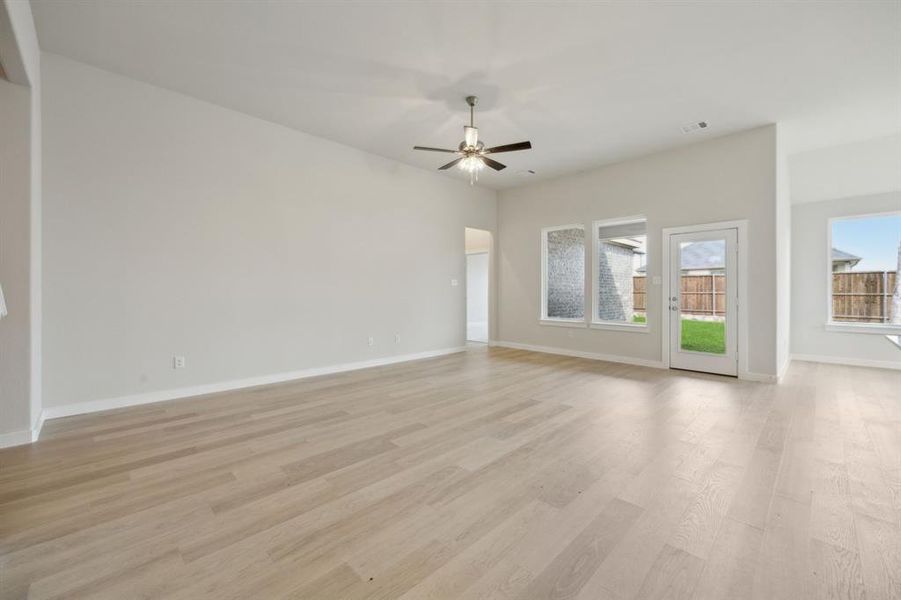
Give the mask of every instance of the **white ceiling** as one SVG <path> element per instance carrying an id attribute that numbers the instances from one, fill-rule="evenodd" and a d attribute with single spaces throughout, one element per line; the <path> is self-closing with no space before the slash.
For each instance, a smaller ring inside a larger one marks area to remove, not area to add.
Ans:
<path id="1" fill-rule="evenodd" d="M 339 2 L 31 0 L 42 49 L 426 169 L 445 163 L 445 155 L 413 152 L 413 144 L 453 147 L 461 140 L 467 109 L 462 97 L 472 93 L 482 97 L 476 117 L 482 138 L 490 145 L 531 139 L 534 150 L 502 155 L 508 170 L 483 175 L 479 183 L 501 189 L 775 121 L 787 123 L 793 152 L 901 132 L 901 2 L 696 2 L 674 3 Z M 680 124 L 707 120 L 711 127 L 702 133 L 682 134 Z"/>

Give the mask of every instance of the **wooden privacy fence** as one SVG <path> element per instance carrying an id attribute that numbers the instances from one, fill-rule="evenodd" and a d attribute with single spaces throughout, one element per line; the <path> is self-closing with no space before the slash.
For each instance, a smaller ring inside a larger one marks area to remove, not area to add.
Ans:
<path id="1" fill-rule="evenodd" d="M 892 298 L 896 274 L 894 271 L 872 271 L 868 272 L 841 272 L 832 274 L 832 319 L 838 321 L 881 323 L 890 322 L 892 316 L 891 312 Z"/>
<path id="2" fill-rule="evenodd" d="M 896 273 L 892 271 L 832 273 L 832 320 L 839 321 L 883 323 L 892 321 L 891 307 Z M 725 275 L 686 275 L 681 277 L 681 312 L 687 314 L 718 316 L 725 316 Z M 646 277 L 637 275 L 633 280 L 633 307 L 636 312 L 644 312 L 646 308 Z"/>
<path id="3" fill-rule="evenodd" d="M 721 274 L 715 275 L 682 275 L 681 280 L 681 313 L 688 314 L 721 317 L 725 315 L 726 310 L 725 301 L 725 276 Z M 643 313 L 646 309 L 646 276 L 635 276 L 633 280 L 633 307 L 635 311 Z"/>

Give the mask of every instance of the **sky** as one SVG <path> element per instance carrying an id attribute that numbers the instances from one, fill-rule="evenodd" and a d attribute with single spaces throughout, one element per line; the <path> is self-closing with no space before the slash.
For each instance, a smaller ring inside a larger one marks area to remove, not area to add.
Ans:
<path id="1" fill-rule="evenodd" d="M 858 256 L 863 259 L 852 269 L 856 272 L 867 271 L 895 271 L 897 264 L 898 245 L 901 241 L 901 214 L 876 217 L 865 217 L 837 220 L 833 220 L 832 247 Z"/>

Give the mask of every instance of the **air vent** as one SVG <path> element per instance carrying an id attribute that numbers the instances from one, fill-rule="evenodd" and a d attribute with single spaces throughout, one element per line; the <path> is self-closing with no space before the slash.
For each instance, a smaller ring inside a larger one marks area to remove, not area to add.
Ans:
<path id="1" fill-rule="evenodd" d="M 683 125 L 681 128 L 682 132 L 687 134 L 696 131 L 708 128 L 708 122 L 704 121 Z"/>

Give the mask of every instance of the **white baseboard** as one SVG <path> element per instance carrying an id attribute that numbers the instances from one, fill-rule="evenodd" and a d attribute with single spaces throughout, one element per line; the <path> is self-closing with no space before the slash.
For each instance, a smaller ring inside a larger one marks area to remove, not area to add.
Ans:
<path id="1" fill-rule="evenodd" d="M 491 340 L 488 345 L 493 346 L 566 356 L 641 366 L 656 368 L 665 368 L 664 364 L 660 361 L 615 355 L 604 354 L 587 352 L 554 347 L 541 346 L 496 340 Z"/>
<path id="2" fill-rule="evenodd" d="M 541 346 L 496 340 L 490 340 L 488 346 L 516 349 L 596 360 L 656 368 L 667 369 L 666 365 L 661 361 L 656 361 L 631 357 L 585 352 L 553 347 Z M 755 382 L 775 383 L 780 380 L 776 375 L 764 374 L 743 371 L 738 374 L 739 379 Z"/>
<path id="3" fill-rule="evenodd" d="M 778 383 L 780 377 L 776 375 L 758 373 L 746 371 L 740 371 L 737 377 L 741 380 L 764 383 Z"/>
<path id="4" fill-rule="evenodd" d="M 793 354 L 792 360 L 830 364 L 836 364 L 840 365 L 879 368 L 897 370 L 901 370 L 901 361 L 892 361 L 861 359 L 856 358 L 838 357 L 825 355 Z"/>
<path id="5" fill-rule="evenodd" d="M 33 443 L 38 440 L 46 416 L 44 411 L 42 411 L 34 425 L 30 430 L 23 430 L 0 434 L 0 448 L 4 448 L 11 447 Z"/>
<path id="6" fill-rule="evenodd" d="M 411 354 L 401 355 L 356 362 L 267 375 L 217 383 L 143 393 L 98 400 L 75 403 L 56 407 L 49 407 L 44 410 L 44 417 L 51 419 L 139 405 L 223 392 L 314 377 L 441 356 L 466 351 L 466 347 L 455 347 Z"/>
<path id="7" fill-rule="evenodd" d="M 41 432 L 42 428 L 47 417 L 46 411 L 42 410 L 40 413 L 38 418 L 32 428 L 33 440 L 31 441 L 37 441 Z"/>
<path id="8" fill-rule="evenodd" d="M 792 361 L 791 355 L 778 369 L 778 375 L 755 373 L 744 371 L 739 373 L 739 379 L 750 381 L 766 383 L 778 383 L 782 381 Z"/>
<path id="9" fill-rule="evenodd" d="M 12 447 L 31 443 L 36 440 L 33 430 L 21 430 L 0 434 L 0 448 Z"/>
<path id="10" fill-rule="evenodd" d="M 778 381 L 782 381 L 784 378 L 791 364 L 793 358 L 790 354 L 779 368 L 778 373 Z"/>

